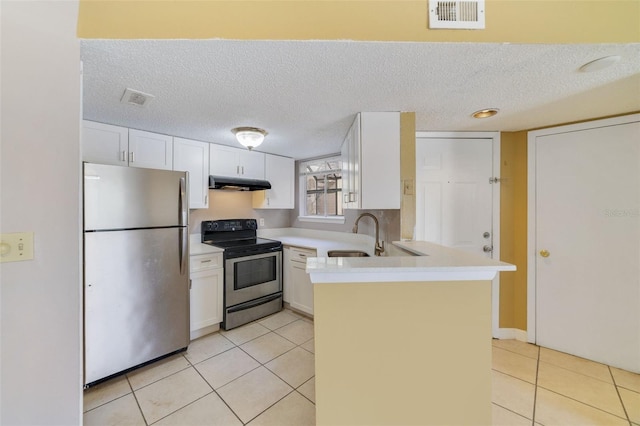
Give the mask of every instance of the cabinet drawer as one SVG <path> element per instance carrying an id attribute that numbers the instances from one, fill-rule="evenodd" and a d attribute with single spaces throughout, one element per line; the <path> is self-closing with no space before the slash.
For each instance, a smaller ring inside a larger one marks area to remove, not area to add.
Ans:
<path id="1" fill-rule="evenodd" d="M 196 272 L 211 269 L 219 268 L 223 267 L 223 257 L 222 253 L 214 253 L 210 254 L 196 255 L 190 257 L 190 272 Z"/>
<path id="2" fill-rule="evenodd" d="M 307 249 L 295 247 L 291 247 L 291 252 L 290 250 L 291 257 L 291 261 L 298 262 L 302 262 L 306 263 L 306 259 L 309 257 L 316 257 L 316 250 L 311 249 Z"/>

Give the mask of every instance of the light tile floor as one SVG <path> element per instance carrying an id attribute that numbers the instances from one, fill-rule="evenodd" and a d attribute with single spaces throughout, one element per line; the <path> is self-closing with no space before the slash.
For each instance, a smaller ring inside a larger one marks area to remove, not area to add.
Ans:
<path id="1" fill-rule="evenodd" d="M 187 351 L 110 380 L 86 391 L 84 397 L 84 425 L 90 425 L 279 425 L 305 426 L 315 424 L 315 384 L 313 322 L 289 310 L 285 310 L 266 318 L 230 331 L 221 331 L 193 341 Z M 561 425 L 613 425 L 640 426 L 640 375 L 515 340 L 493 340 L 493 425 L 516 425 Z"/>

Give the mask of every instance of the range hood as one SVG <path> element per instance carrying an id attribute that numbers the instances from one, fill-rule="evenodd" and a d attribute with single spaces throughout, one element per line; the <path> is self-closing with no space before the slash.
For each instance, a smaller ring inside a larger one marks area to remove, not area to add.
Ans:
<path id="1" fill-rule="evenodd" d="M 209 189 L 218 189 L 242 191 L 251 191 L 272 189 L 269 181 L 264 180 L 233 177 L 213 175 L 209 175 Z"/>

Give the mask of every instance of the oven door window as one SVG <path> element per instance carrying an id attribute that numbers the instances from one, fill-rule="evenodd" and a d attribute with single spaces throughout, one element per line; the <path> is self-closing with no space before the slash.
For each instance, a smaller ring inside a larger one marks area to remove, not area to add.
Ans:
<path id="1" fill-rule="evenodd" d="M 235 290 L 239 290 L 245 288 L 274 281 L 277 279 L 277 256 L 266 257 L 236 262 L 234 266 L 234 284 Z"/>

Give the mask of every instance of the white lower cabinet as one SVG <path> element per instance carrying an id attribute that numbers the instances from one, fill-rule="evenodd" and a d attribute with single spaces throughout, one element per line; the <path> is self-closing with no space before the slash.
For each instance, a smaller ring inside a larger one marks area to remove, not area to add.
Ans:
<path id="1" fill-rule="evenodd" d="M 216 330 L 207 328 L 218 325 L 223 319 L 223 285 L 224 281 L 223 264 L 223 257 L 222 253 L 209 254 L 195 255 L 190 257 L 190 278 L 191 282 L 190 291 L 190 322 L 191 340 Z"/>
<path id="2" fill-rule="evenodd" d="M 292 308 L 313 315 L 313 287 L 309 276 L 306 272 L 306 259 L 309 257 L 316 257 L 317 250 L 297 247 L 289 247 L 289 260 L 286 265 L 288 272 L 288 285 L 286 281 L 284 287 L 285 294 L 289 288 L 288 302 Z"/>

